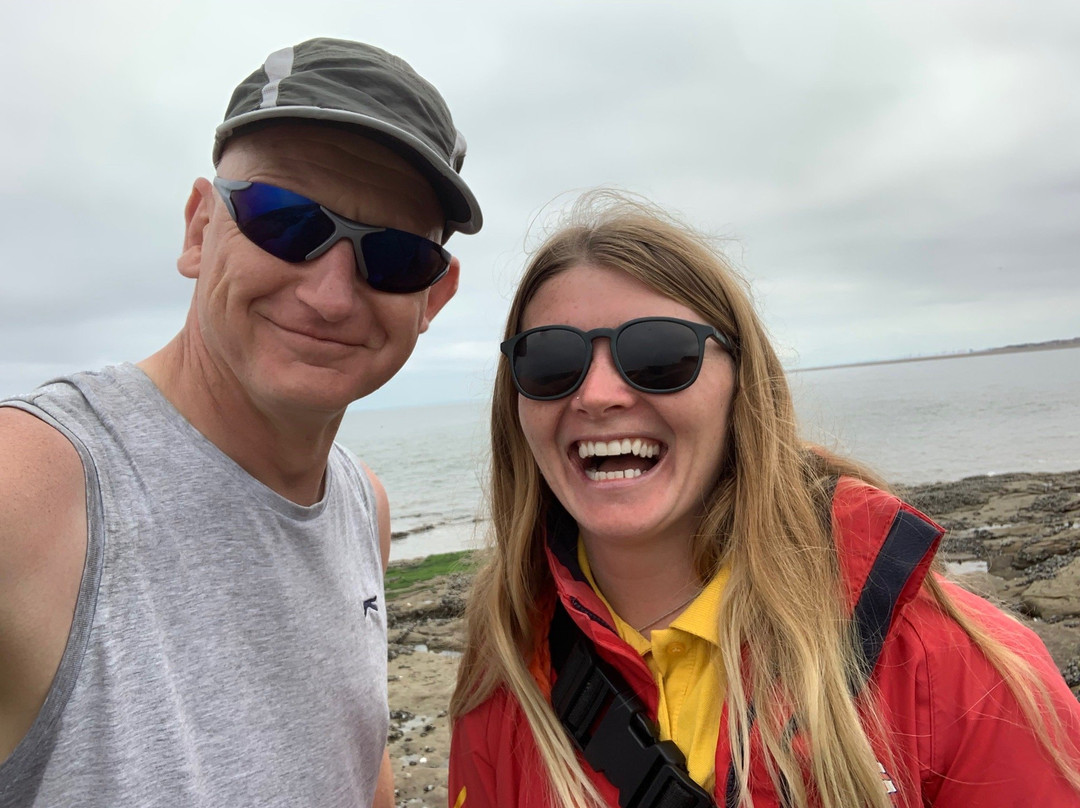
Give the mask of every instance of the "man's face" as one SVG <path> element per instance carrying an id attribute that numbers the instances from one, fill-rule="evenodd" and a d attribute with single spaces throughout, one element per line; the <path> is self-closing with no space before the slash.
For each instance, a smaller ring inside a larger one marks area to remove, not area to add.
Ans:
<path id="1" fill-rule="evenodd" d="M 256 406 L 333 414 L 380 387 L 398 371 L 410 355 L 420 332 L 456 289 L 458 269 L 456 259 L 446 277 L 429 289 L 408 295 L 374 291 L 357 274 L 352 244 L 343 239 L 315 260 L 293 265 L 267 254 L 240 233 L 218 194 L 203 181 L 188 207 L 188 235 L 179 264 L 182 273 L 197 279 L 193 310 L 199 339 L 216 373 L 226 385 L 234 379 Z M 409 163 L 378 144 L 344 130 L 311 124 L 283 123 L 232 139 L 217 169 L 222 178 L 270 183 L 306 196 L 345 217 L 371 225 L 392 227 L 438 241 L 445 217 L 431 187 Z"/>

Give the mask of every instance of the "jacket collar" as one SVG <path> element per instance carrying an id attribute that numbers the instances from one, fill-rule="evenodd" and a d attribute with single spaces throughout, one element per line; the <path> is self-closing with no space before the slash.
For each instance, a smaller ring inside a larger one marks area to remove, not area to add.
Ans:
<path id="1" fill-rule="evenodd" d="M 576 522 L 557 501 L 549 506 L 545 521 L 545 553 L 554 580 L 556 592 L 566 611 L 594 645 L 601 656 L 620 669 L 627 681 L 643 700 L 655 719 L 658 700 L 657 687 L 647 664 L 637 652 L 618 635 L 613 618 L 609 610 L 590 585 L 577 560 L 578 528 Z M 547 638 L 542 640 L 546 647 Z"/>

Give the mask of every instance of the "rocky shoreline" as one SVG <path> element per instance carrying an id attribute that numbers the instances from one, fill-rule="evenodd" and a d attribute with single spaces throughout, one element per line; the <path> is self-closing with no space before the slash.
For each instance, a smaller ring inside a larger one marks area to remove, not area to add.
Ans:
<path id="1" fill-rule="evenodd" d="M 1080 471 L 1059 473 L 1016 473 L 910 487 L 899 493 L 949 530 L 939 555 L 949 575 L 970 589 L 994 600 L 1040 634 L 1074 693 L 1080 697 Z M 464 636 L 461 617 L 471 579 L 467 573 L 450 573 L 387 595 L 390 638 L 389 685 L 391 716 L 390 750 L 393 763 L 398 806 L 447 806 L 446 776 L 449 747 L 448 705 Z"/>

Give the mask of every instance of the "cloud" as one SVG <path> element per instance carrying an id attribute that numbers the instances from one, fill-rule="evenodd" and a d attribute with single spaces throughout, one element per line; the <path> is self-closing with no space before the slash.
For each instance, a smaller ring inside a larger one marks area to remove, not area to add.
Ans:
<path id="1" fill-rule="evenodd" d="M 272 50 L 315 34 L 363 38 L 403 55 L 444 92 L 470 145 L 464 173 L 483 204 L 487 224 L 480 236 L 453 238 L 448 246 L 462 261 L 462 288 L 422 338 L 411 364 L 371 401 L 384 405 L 487 396 L 507 307 L 535 218 L 591 185 L 616 185 L 653 197 L 705 231 L 734 239 L 725 247 L 753 283 L 767 321 L 785 356 L 805 365 L 936 352 L 1080 335 L 1076 213 L 1080 206 L 1080 8 L 1074 3 L 906 3 L 690 2 L 389 2 L 229 3 L 98 0 L 92 3 L 24 4 L 10 10 L 0 41 L 20 76 L 8 88 L 8 112 L 0 123 L 0 163 L 6 181 L 0 197 L 0 338 L 7 347 L 0 370 L 0 395 L 23 389 L 57 368 L 85 367 L 149 354 L 179 328 L 192 288 L 174 270 L 191 179 L 208 172 L 211 137 L 233 87 Z"/>

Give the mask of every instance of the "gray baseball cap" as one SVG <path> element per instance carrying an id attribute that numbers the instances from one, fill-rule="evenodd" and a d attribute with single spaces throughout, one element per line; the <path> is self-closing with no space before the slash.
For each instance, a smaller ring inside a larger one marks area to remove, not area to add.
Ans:
<path id="1" fill-rule="evenodd" d="M 358 129 L 359 133 L 397 152 L 415 166 L 431 184 L 447 215 L 446 232 L 476 233 L 482 226 L 482 215 L 476 199 L 460 175 L 466 151 L 466 141 L 454 125 L 448 107 L 438 91 L 403 60 L 374 46 L 346 40 L 317 38 L 275 52 L 233 92 L 223 123 L 217 128 L 212 158 L 216 167 L 227 139 L 250 125 L 295 118 L 335 123 Z"/>

